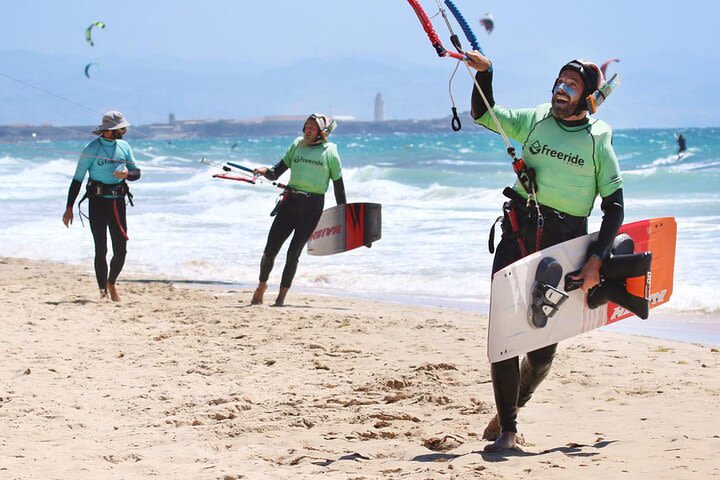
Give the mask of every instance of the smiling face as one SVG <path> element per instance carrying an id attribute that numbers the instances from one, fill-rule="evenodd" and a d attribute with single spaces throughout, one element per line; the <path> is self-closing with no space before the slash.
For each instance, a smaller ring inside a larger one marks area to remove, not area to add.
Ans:
<path id="1" fill-rule="evenodd" d="M 584 88 L 584 83 L 581 75 L 576 70 L 566 69 L 560 73 L 553 89 L 552 102 L 553 115 L 562 119 L 567 119 L 571 117 L 576 116 L 575 111 L 579 103 L 585 99 L 581 99 Z"/>

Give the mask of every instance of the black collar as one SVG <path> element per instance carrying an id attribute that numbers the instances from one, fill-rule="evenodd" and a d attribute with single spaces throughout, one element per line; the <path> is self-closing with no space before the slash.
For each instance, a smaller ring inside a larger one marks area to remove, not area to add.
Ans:
<path id="1" fill-rule="evenodd" d="M 589 119 L 586 115 L 584 118 L 577 120 L 566 120 L 556 117 L 554 118 L 562 125 L 568 127 L 576 127 L 584 125 L 588 123 L 589 123 Z"/>

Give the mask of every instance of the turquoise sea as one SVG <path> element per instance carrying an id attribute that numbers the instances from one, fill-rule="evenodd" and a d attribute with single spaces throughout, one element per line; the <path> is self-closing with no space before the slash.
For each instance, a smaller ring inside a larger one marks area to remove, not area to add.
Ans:
<path id="1" fill-rule="evenodd" d="M 330 257 L 302 257 L 293 288 L 317 293 L 357 296 L 415 304 L 447 306 L 487 313 L 489 300 L 491 256 L 487 249 L 488 230 L 500 211 L 503 187 L 513 182 L 513 174 L 501 138 L 478 127 L 467 126 L 461 131 L 342 135 L 342 124 L 333 138 L 341 151 L 348 201 L 369 201 L 383 204 L 383 238 L 373 246 Z M 252 167 L 277 163 L 293 137 L 211 138 L 168 141 L 145 137 L 139 127 L 125 137 L 133 147 L 144 177 L 132 186 L 136 206 L 129 209 L 129 254 L 121 281 L 142 274 L 250 287 L 256 283 L 259 261 L 271 220 L 270 214 L 279 191 L 267 182 L 256 186 L 211 178 L 218 170 L 200 163 L 201 158 L 218 163 L 233 161 Z M 625 181 L 626 222 L 660 216 L 674 216 L 679 222 L 674 296 L 669 303 L 653 311 L 649 321 L 621 321 L 618 328 L 682 339 L 720 344 L 720 257 L 715 250 L 720 241 L 720 128 L 673 130 L 647 129 L 615 131 L 614 143 Z M 68 186 L 80 152 L 86 142 L 37 139 L 0 143 L 0 256 L 23 257 L 81 264 L 92 270 L 93 247 L 89 227 L 81 225 L 76 211 L 75 225 L 66 230 L 61 222 Z M 689 150 L 679 159 L 674 134 L 684 133 Z M 598 229 L 601 215 L 598 202 L 591 218 L 591 230 Z M 282 268 L 276 268 L 269 281 L 276 287 Z M 331 188 L 325 206 L 335 205 Z"/>

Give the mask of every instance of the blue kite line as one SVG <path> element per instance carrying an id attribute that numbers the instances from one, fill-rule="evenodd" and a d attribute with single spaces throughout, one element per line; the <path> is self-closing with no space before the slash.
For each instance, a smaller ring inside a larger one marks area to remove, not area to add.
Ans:
<path id="1" fill-rule="evenodd" d="M 463 31 L 466 37 L 470 43 L 473 49 L 478 51 L 484 55 L 484 53 L 480 46 L 476 36 L 470 27 L 468 23 L 462 14 L 454 3 L 450 0 L 444 0 L 444 2 L 453 15 Z M 492 72 L 492 66 L 487 70 Z"/>

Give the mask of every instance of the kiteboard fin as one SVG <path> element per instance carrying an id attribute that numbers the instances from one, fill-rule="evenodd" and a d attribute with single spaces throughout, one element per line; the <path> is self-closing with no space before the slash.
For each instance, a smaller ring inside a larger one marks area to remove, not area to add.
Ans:
<path id="1" fill-rule="evenodd" d="M 562 266 L 553 258 L 547 257 L 542 259 L 538 265 L 536 272 L 536 278 L 532 293 L 532 301 L 528 315 L 530 324 L 538 328 L 542 328 L 546 326 L 548 319 L 554 315 L 562 304 L 569 296 L 556 288 L 563 276 Z"/>

